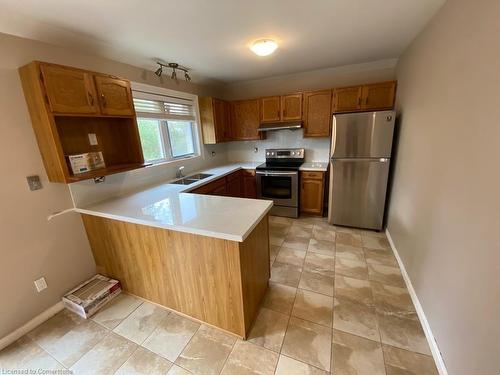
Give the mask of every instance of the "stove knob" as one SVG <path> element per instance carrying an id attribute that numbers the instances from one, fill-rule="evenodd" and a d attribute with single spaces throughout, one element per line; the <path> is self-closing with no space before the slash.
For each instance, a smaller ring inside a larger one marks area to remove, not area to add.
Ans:
<path id="1" fill-rule="evenodd" d="M 271 155 L 274 156 L 274 152 L 271 152 Z"/>
<path id="2" fill-rule="evenodd" d="M 269 156 L 270 154 L 270 152 L 266 152 L 266 155 Z"/>
<path id="3" fill-rule="evenodd" d="M 295 155 L 295 151 L 292 151 L 292 155 Z"/>

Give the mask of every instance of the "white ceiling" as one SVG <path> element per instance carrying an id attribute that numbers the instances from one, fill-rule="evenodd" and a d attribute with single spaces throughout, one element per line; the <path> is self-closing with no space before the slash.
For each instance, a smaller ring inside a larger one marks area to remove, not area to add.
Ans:
<path id="1" fill-rule="evenodd" d="M 26 37 L 60 45 L 83 48 L 112 59 L 154 70 L 154 60 L 174 61 L 191 68 L 195 76 L 232 82 L 398 57 L 446 0 L 255 0 L 251 1 L 231 0 L 48 0 L 0 0 L 0 32 Z M 257 57 L 246 48 L 251 41 L 263 37 L 273 37 L 279 41 L 280 47 L 275 54 L 267 57 Z"/>

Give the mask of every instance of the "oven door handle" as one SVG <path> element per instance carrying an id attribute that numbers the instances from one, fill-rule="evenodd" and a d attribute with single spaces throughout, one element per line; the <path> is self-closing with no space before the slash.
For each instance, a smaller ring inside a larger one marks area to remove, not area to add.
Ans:
<path id="1" fill-rule="evenodd" d="M 256 174 L 260 175 L 271 176 L 293 176 L 298 174 L 298 172 L 276 172 L 260 171 L 256 171 Z"/>

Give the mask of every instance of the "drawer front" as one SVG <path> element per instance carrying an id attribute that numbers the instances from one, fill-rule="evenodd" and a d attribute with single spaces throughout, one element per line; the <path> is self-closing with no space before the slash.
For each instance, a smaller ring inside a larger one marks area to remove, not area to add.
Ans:
<path id="1" fill-rule="evenodd" d="M 302 171 L 301 174 L 302 178 L 305 179 L 318 179 L 320 180 L 324 178 L 324 172 L 318 171 L 320 172 L 310 171 Z"/>

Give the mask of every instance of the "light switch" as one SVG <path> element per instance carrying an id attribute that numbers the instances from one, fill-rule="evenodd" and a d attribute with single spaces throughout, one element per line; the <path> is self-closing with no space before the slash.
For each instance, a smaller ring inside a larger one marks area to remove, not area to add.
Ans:
<path id="1" fill-rule="evenodd" d="M 95 133 L 89 133 L 88 136 L 89 142 L 91 146 L 99 145 L 98 144 L 98 142 L 97 137 Z"/>
<path id="2" fill-rule="evenodd" d="M 47 284 L 45 278 L 43 277 L 40 278 L 34 281 L 35 286 L 38 292 L 40 292 L 47 288 Z"/>
<path id="3" fill-rule="evenodd" d="M 42 185 L 40 179 L 38 175 L 34 175 L 30 176 L 26 176 L 29 187 L 30 190 L 33 191 L 37 190 L 42 189 Z"/>

